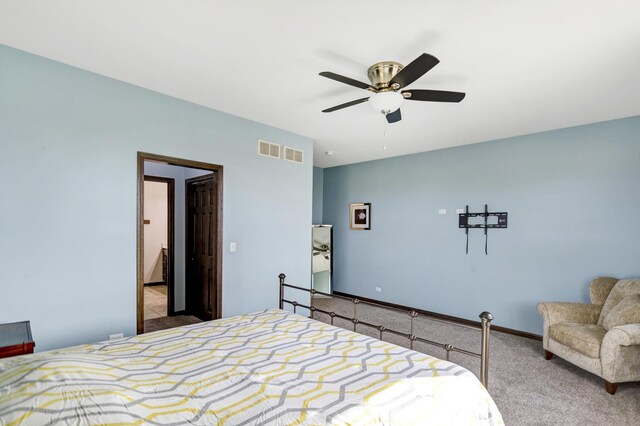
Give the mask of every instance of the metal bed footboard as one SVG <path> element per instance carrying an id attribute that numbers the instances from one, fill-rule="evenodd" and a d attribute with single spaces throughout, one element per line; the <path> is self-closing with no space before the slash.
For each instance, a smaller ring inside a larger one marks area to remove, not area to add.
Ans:
<path id="1" fill-rule="evenodd" d="M 472 326 L 437 318 L 419 313 L 412 308 L 405 310 L 391 307 L 371 301 L 365 301 L 355 298 L 321 292 L 314 289 L 301 287 L 285 283 L 286 274 L 281 273 L 279 277 L 280 287 L 279 308 L 284 309 L 284 303 L 290 304 L 295 314 L 298 306 L 312 312 L 318 312 L 328 315 L 330 319 L 330 324 L 334 325 L 334 318 L 350 321 L 353 325 L 353 331 L 357 332 L 357 326 L 362 325 L 377 329 L 379 333 L 379 339 L 383 340 L 384 333 L 387 333 L 407 338 L 411 349 L 416 341 L 442 348 L 446 351 L 446 360 L 449 360 L 450 352 L 456 352 L 471 356 L 480 358 L 480 381 L 488 390 L 489 354 L 490 327 L 493 317 L 490 312 L 484 311 L 479 316 L 481 320 L 480 326 Z M 481 344 L 480 353 L 473 352 L 459 348 L 447 343 L 440 343 L 414 335 L 414 320 L 419 316 L 430 320 L 481 331 Z M 374 324 L 358 319 L 358 312 L 357 307 L 360 303 L 396 312 L 407 313 L 410 318 L 410 332 L 406 333 L 391 329 L 379 324 Z M 285 294 L 285 287 L 309 293 L 313 295 L 321 295 L 349 301 L 353 304 L 353 318 L 313 306 L 313 302 L 309 305 L 286 299 Z"/>

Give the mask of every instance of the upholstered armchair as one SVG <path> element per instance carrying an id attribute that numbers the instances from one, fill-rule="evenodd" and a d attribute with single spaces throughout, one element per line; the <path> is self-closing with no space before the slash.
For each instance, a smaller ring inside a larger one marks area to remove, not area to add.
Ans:
<path id="1" fill-rule="evenodd" d="M 604 379 L 607 392 L 614 395 L 620 382 L 640 381 L 640 279 L 630 279 L 620 280 L 608 277 L 598 277 L 590 283 L 590 294 L 591 304 L 556 302 L 541 302 L 536 306 L 544 321 L 543 346 L 546 360 L 551 359 L 554 354 Z"/>

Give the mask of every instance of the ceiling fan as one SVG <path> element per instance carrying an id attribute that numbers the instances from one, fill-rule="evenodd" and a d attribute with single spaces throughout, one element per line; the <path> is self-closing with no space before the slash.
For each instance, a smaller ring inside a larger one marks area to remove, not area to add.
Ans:
<path id="1" fill-rule="evenodd" d="M 401 120 L 400 106 L 404 100 L 440 102 L 459 102 L 464 99 L 465 93 L 448 91 L 415 89 L 411 90 L 402 90 L 426 73 L 439 63 L 438 59 L 431 55 L 424 53 L 405 67 L 398 62 L 388 61 L 376 63 L 369 68 L 367 74 L 371 84 L 364 83 L 353 79 L 330 72 L 322 72 L 318 75 L 359 88 L 367 90 L 374 93 L 369 97 L 362 98 L 326 109 L 321 112 L 328 113 L 368 101 L 377 112 L 381 112 L 390 124 Z"/>

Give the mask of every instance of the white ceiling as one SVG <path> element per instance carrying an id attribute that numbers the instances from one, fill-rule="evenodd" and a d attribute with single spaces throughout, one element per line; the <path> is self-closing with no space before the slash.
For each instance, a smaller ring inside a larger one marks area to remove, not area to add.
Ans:
<path id="1" fill-rule="evenodd" d="M 315 165 L 326 167 L 513 136 L 636 115 L 640 115 L 640 0 L 429 0 L 407 1 L 286 0 L 216 1 L 190 0 L 104 0 L 100 1 L 44 0 L 0 0 L 0 43 L 159 92 L 313 138 Z M 330 71 L 367 82 L 366 69 L 375 62 L 393 60 L 406 64 L 425 51 L 437 57 L 441 63 L 409 87 L 459 91 L 468 93 L 460 104 L 405 102 L 402 109 L 403 121 L 390 125 L 366 103 L 326 115 L 321 109 L 365 96 L 369 93 L 319 76 L 320 71 Z M 335 151 L 335 156 L 325 156 L 325 151 Z"/>

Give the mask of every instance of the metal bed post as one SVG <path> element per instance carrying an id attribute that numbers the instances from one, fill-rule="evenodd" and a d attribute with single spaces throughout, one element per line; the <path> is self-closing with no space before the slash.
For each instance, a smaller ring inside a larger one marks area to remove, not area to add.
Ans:
<path id="1" fill-rule="evenodd" d="M 279 275 L 280 287 L 279 307 L 280 310 L 282 310 L 284 305 L 284 287 L 286 275 L 284 273 L 280 273 Z"/>
<path id="2" fill-rule="evenodd" d="M 410 344 L 410 349 L 412 349 L 413 350 L 415 338 L 414 331 L 414 320 L 418 315 L 416 311 L 411 310 L 410 312 L 409 310 L 410 322 L 410 332 L 408 338 L 409 336 Z"/>
<path id="3" fill-rule="evenodd" d="M 353 326 L 353 331 L 356 332 L 357 330 L 357 325 L 359 321 L 358 322 L 357 313 L 357 305 L 358 305 L 360 301 L 356 298 L 354 298 L 353 300 L 352 298 L 353 308 L 353 320 L 352 318 Z"/>
<path id="4" fill-rule="evenodd" d="M 488 389 L 489 357 L 489 338 L 491 322 L 494 318 L 490 312 L 485 311 L 480 314 L 482 331 L 481 329 L 481 367 L 480 380 L 484 387 Z"/>

